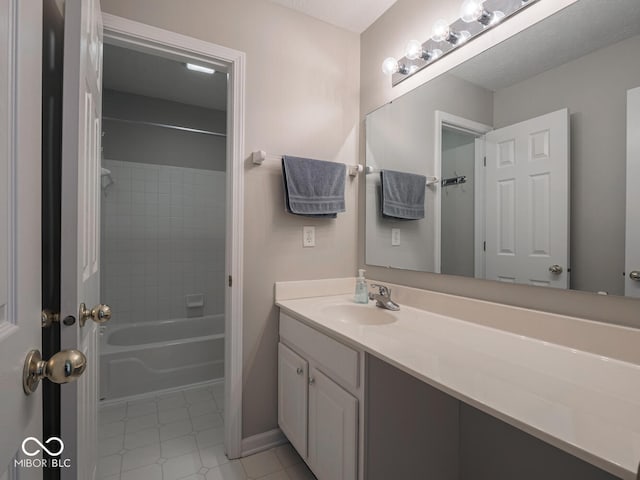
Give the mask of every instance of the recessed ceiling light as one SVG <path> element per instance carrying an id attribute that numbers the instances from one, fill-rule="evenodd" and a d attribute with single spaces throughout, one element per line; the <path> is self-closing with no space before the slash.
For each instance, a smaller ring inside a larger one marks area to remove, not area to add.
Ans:
<path id="1" fill-rule="evenodd" d="M 194 64 L 188 63 L 186 65 L 187 69 L 194 71 L 195 71 L 208 74 L 214 74 L 215 72 L 214 68 L 210 68 Z"/>

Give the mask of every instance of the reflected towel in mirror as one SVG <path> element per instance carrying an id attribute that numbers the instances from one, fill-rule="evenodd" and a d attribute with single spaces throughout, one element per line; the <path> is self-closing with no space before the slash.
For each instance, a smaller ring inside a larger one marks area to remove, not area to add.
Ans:
<path id="1" fill-rule="evenodd" d="M 408 220 L 412 220 L 423 219 L 425 215 L 424 203 L 425 199 L 426 176 L 384 169 L 380 171 L 381 185 L 381 208 L 383 216 Z"/>

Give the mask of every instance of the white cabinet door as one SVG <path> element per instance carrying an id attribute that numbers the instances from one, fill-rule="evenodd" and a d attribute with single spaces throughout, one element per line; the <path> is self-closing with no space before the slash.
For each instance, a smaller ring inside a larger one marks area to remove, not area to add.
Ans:
<path id="1" fill-rule="evenodd" d="M 569 288 L 569 111 L 564 109 L 489 132 L 486 136 L 486 212 L 485 216 L 486 252 L 486 278 L 505 282 L 562 288 Z M 560 268 L 554 273 L 550 270 L 555 264 Z"/>
<path id="2" fill-rule="evenodd" d="M 635 88 L 627 92 L 627 165 L 626 220 L 625 287 L 625 296 L 640 298 L 640 280 L 635 279 L 636 273 L 640 272 L 640 141 L 640 88 Z"/>
<path id="3" fill-rule="evenodd" d="M 358 400 L 316 369 L 312 367 L 309 380 L 309 465 L 316 476 L 319 480 L 355 480 L 357 476 L 357 457 L 358 407 Z"/>
<path id="4" fill-rule="evenodd" d="M 65 7 L 62 167 L 63 171 L 61 216 L 62 230 L 61 273 L 61 318 L 71 315 L 79 318 L 79 305 L 84 302 L 90 310 L 100 303 L 99 241 L 100 211 L 100 183 L 102 80 L 102 19 L 99 0 L 66 0 Z M 97 454 L 97 435 L 98 379 L 97 325 L 90 319 L 82 329 L 78 318 L 74 325 L 61 327 L 61 347 L 80 350 L 87 357 L 87 369 L 80 379 L 62 390 L 61 422 L 66 451 L 72 459 L 72 468 L 62 470 L 63 480 L 93 480 L 96 476 Z"/>
<path id="5" fill-rule="evenodd" d="M 308 374 L 308 363 L 290 349 L 279 342 L 278 349 L 278 422 L 281 429 L 294 447 L 302 457 L 307 458 L 307 440 L 308 388 L 307 384 Z"/>

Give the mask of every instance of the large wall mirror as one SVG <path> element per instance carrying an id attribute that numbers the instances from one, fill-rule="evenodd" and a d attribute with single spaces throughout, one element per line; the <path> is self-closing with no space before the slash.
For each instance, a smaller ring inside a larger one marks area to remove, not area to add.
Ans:
<path id="1" fill-rule="evenodd" d="M 640 58 L 640 2 L 636 0 L 581 0 L 367 115 L 366 122 L 366 264 L 558 288 L 640 297 Z M 416 177 L 424 183 L 424 209 L 416 215 L 395 214 L 404 203 L 415 203 Z M 394 208 L 384 210 L 390 201 Z"/>

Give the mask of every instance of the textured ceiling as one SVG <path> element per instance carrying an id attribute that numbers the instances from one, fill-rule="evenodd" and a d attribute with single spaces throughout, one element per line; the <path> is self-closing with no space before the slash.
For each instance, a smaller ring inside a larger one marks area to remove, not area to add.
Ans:
<path id="1" fill-rule="evenodd" d="M 613 44 L 640 33 L 640 0 L 582 0 L 572 5 L 451 70 L 450 74 L 493 91 L 509 86 L 597 50 Z"/>
<path id="2" fill-rule="evenodd" d="M 361 33 L 373 23 L 390 7 L 397 1 L 395 0 L 269 0 L 275 3 L 293 9 L 331 24 L 357 33 Z"/>
<path id="3" fill-rule="evenodd" d="M 104 62 L 103 85 L 108 89 L 213 109 L 226 111 L 227 105 L 227 74 L 223 72 L 217 72 L 213 75 L 204 74 L 187 70 L 184 63 L 179 62 L 165 58 L 111 45 L 105 44 L 104 49 Z"/>

